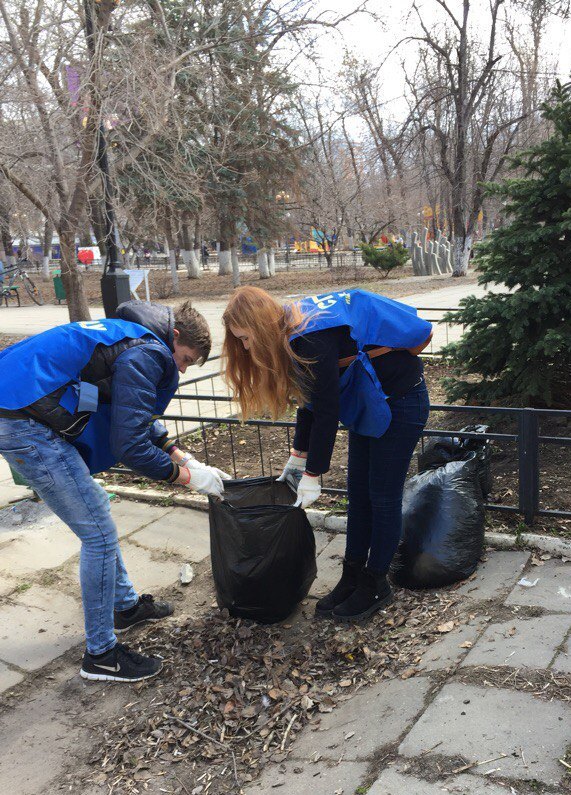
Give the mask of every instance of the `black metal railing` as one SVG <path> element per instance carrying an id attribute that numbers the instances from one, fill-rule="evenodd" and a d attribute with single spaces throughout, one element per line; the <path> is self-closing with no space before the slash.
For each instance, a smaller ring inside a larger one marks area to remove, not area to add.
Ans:
<path id="1" fill-rule="evenodd" d="M 509 408 L 482 406 L 460 406 L 434 403 L 430 408 L 431 413 L 440 412 L 478 415 L 478 417 L 500 416 L 516 419 L 516 433 L 486 432 L 482 434 L 448 429 L 430 428 L 423 431 L 423 437 L 439 436 L 482 439 L 484 435 L 487 439 L 516 444 L 518 453 L 518 505 L 487 503 L 486 507 L 490 510 L 520 514 L 526 524 L 532 524 L 536 516 L 571 518 L 571 511 L 543 508 L 539 505 L 540 485 L 539 451 L 541 444 L 571 447 L 571 437 L 544 435 L 539 434 L 539 419 L 550 417 L 571 419 L 571 411 L 527 408 Z M 291 447 L 291 434 L 296 424 L 292 421 L 249 420 L 244 423 L 235 416 L 227 417 L 195 415 L 167 415 L 162 419 L 198 423 L 200 430 L 206 462 L 210 460 L 207 425 L 224 425 L 228 427 L 233 473 L 236 477 L 236 459 L 233 427 L 241 424 L 257 428 L 260 474 L 265 475 L 263 440 L 261 434 L 261 428 L 285 428 L 287 433 L 287 446 Z M 231 402 L 231 397 L 202 394 L 188 396 L 178 395 L 176 399 L 210 402 Z M 347 493 L 345 489 L 323 487 L 324 493 L 343 495 Z M 341 432 L 348 430 L 340 425 Z"/>
<path id="2" fill-rule="evenodd" d="M 496 432 L 474 433 L 446 428 L 426 428 L 420 443 L 423 447 L 425 438 L 439 436 L 482 439 L 482 437 L 505 444 L 515 444 L 517 448 L 517 504 L 507 505 L 489 502 L 486 507 L 490 510 L 520 515 L 526 524 L 532 524 L 536 517 L 571 518 L 571 511 L 554 508 L 545 508 L 540 505 L 541 482 L 540 459 L 540 449 L 542 445 L 571 446 L 571 437 L 540 434 L 540 420 L 548 418 L 571 420 L 571 410 L 433 404 L 430 408 L 431 415 L 441 412 L 447 414 L 471 414 L 483 419 L 490 417 L 505 418 L 515 423 L 514 433 Z M 252 426 L 257 429 L 257 444 L 259 455 L 259 473 L 266 475 L 264 447 L 261 431 L 265 428 L 283 428 L 287 436 L 287 449 L 291 448 L 291 436 L 296 423 L 292 421 L 249 420 L 244 423 L 227 407 L 233 400 L 228 394 L 215 394 L 215 383 L 222 373 L 217 371 L 181 381 L 179 386 L 184 389 L 193 388 L 193 394 L 177 393 L 174 399 L 179 401 L 180 415 L 165 414 L 162 419 L 168 422 L 175 422 L 176 435 L 184 437 L 200 432 L 206 463 L 210 460 L 209 440 L 207 429 L 211 425 L 227 426 L 233 473 L 237 475 L 234 430 L 238 425 Z M 446 343 L 448 343 L 448 326 L 455 325 L 448 321 L 444 325 L 441 317 L 445 313 L 458 311 L 457 307 L 418 307 L 418 311 L 427 319 L 446 326 Z M 197 414 L 184 414 L 183 403 L 195 400 L 198 410 Z M 346 495 L 346 489 L 325 487 L 324 494 Z M 200 409 L 204 403 L 212 406 L 214 416 L 205 416 Z M 231 416 L 219 416 L 218 404 L 226 404 L 226 412 Z M 422 355 L 437 356 L 440 351 L 429 348 Z M 185 431 L 185 423 L 193 424 L 193 428 Z M 221 356 L 214 356 L 208 361 L 213 362 L 219 360 Z M 209 381 L 211 392 L 202 389 Z M 340 426 L 341 433 L 348 430 Z M 182 422 L 182 433 L 178 427 Z"/>

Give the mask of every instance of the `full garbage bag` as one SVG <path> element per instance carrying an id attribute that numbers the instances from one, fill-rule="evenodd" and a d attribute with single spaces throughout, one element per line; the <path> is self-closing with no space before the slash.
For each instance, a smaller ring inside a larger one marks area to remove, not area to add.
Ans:
<path id="1" fill-rule="evenodd" d="M 466 432 L 482 434 L 482 439 L 438 436 L 430 437 L 417 457 L 419 473 L 427 470 L 436 468 L 451 461 L 464 460 L 470 452 L 476 452 L 479 464 L 479 474 L 483 495 L 487 496 L 492 490 L 492 481 L 490 469 L 491 445 L 484 435 L 488 430 L 489 426 L 478 424 L 465 426 L 458 433 Z"/>
<path id="2" fill-rule="evenodd" d="M 435 468 L 426 470 L 409 479 L 405 486 L 403 498 L 403 534 L 391 567 L 391 578 L 399 585 L 410 588 L 437 587 L 445 586 L 466 578 L 475 570 L 482 553 L 484 540 L 484 501 L 481 482 L 481 471 L 482 463 L 476 450 L 463 453 L 465 460 L 451 461 Z"/>
<path id="3" fill-rule="evenodd" d="M 231 615 L 250 619 L 263 623 L 272 623 L 284 620 L 307 594 L 316 575 L 316 558 L 314 533 L 303 509 L 292 506 L 297 497 L 294 480 L 279 483 L 274 477 L 224 481 L 224 500 L 209 499 L 211 558 L 218 605 L 229 610 Z"/>

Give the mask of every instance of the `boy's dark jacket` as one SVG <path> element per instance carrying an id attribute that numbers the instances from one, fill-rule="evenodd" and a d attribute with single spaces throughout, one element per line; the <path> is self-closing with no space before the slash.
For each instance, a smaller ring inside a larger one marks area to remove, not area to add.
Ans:
<path id="1" fill-rule="evenodd" d="M 167 430 L 152 416 L 165 410 L 178 385 L 178 371 L 172 355 L 173 345 L 174 316 L 170 307 L 146 302 L 132 301 L 120 306 L 117 312 L 119 322 L 106 320 L 66 325 L 29 338 L 0 352 L 0 412 L 2 416 L 29 417 L 48 426 L 76 447 L 94 474 L 119 461 L 134 470 L 154 479 L 171 479 L 175 468 L 163 448 L 167 442 Z M 80 380 L 98 387 L 99 408 L 95 414 L 79 411 L 73 383 Z M 54 366 L 54 373 L 42 371 L 40 379 L 33 376 L 35 359 L 42 364 L 42 352 L 48 348 L 55 355 L 60 369 Z M 65 361 L 82 361 L 81 370 L 71 375 L 72 364 L 66 371 Z M 70 353 L 75 340 L 81 351 L 74 360 Z M 46 392 L 51 376 L 55 388 Z M 65 373 L 72 376 L 64 381 Z"/>

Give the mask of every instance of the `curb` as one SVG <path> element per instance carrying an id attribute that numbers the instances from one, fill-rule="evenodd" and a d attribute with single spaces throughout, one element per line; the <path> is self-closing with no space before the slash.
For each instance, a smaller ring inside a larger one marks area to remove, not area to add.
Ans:
<path id="1" fill-rule="evenodd" d="M 532 533 L 524 533 L 513 535 L 494 532 L 485 532 L 485 541 L 487 545 L 497 549 L 507 550 L 512 549 L 533 548 L 545 553 L 560 557 L 571 557 L 571 539 L 561 539 L 549 536 Z M 109 492 L 121 497 L 148 502 L 160 502 L 168 499 L 169 504 L 205 511 L 208 511 L 208 499 L 200 495 L 176 494 L 172 492 L 161 492 L 151 489 L 139 489 L 129 486 L 115 485 L 106 485 L 101 481 L 97 481 Z M 340 514 L 312 509 L 307 509 L 306 514 L 313 529 L 324 530 L 334 533 L 346 533 L 347 514 Z"/>

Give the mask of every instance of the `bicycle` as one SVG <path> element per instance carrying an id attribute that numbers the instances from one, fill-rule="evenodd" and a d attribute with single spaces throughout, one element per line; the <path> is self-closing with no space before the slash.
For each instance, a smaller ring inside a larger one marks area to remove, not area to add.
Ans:
<path id="1" fill-rule="evenodd" d="M 30 262 L 26 260 L 18 260 L 15 264 L 0 271 L 0 284 L 1 294 L 0 303 L 3 298 L 7 307 L 8 299 L 18 295 L 18 287 L 14 282 L 21 281 L 27 293 L 34 303 L 40 306 L 45 303 L 41 290 L 30 277 L 25 268 L 21 266 Z M 7 275 L 10 277 L 7 285 L 4 284 L 4 279 Z"/>

